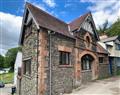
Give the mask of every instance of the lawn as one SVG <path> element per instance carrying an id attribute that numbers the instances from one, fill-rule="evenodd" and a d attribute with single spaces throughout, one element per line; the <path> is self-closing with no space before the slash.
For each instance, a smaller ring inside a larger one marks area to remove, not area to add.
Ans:
<path id="1" fill-rule="evenodd" d="M 13 81 L 14 73 L 12 72 L 4 74 L 0 74 L 0 81 L 4 82 L 5 84 L 10 83 L 14 82 Z"/>
<path id="2" fill-rule="evenodd" d="M 117 75 L 120 75 L 120 70 L 117 70 Z"/>

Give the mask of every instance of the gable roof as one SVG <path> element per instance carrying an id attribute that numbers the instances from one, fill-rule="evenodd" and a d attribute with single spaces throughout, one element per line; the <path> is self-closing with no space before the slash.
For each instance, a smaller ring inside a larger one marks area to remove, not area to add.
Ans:
<path id="1" fill-rule="evenodd" d="M 115 36 L 107 38 L 100 40 L 103 42 L 115 41 L 117 38 L 120 38 L 119 36 Z"/>
<path id="2" fill-rule="evenodd" d="M 66 36 L 70 37 L 74 38 L 73 37 L 68 30 L 68 25 L 64 22 L 51 15 L 44 11 L 36 7 L 29 3 L 26 3 L 26 7 L 30 10 L 32 14 L 39 26 L 44 27 L 42 28 L 46 28 L 52 31 L 57 32 L 61 34 Z"/>
<path id="3" fill-rule="evenodd" d="M 74 38 L 72 34 L 71 36 L 71 33 L 69 33 L 79 28 L 89 14 L 90 15 L 92 14 L 89 12 L 83 15 L 69 23 L 68 24 L 63 21 L 62 21 L 55 17 L 42 10 L 35 6 L 29 3 L 26 3 L 26 6 L 28 9 L 32 14 L 36 21 L 38 25 L 44 28 L 46 28 L 55 32 L 57 32 L 61 34 L 66 35 L 66 36 Z"/>
<path id="4" fill-rule="evenodd" d="M 73 21 L 68 24 L 63 21 L 60 20 L 44 11 L 33 5 L 27 2 L 26 3 L 26 7 L 25 7 L 26 9 L 24 14 L 22 27 L 20 42 L 20 43 L 24 42 L 21 40 L 23 38 L 24 32 L 23 33 L 24 27 L 24 22 L 27 17 L 26 16 L 28 15 L 24 15 L 27 14 L 29 12 L 31 13 L 32 17 L 35 22 L 35 25 L 36 23 L 38 29 L 41 27 L 45 28 L 58 33 L 74 39 L 75 39 L 74 34 L 73 36 L 71 32 L 77 29 L 79 29 L 79 28 L 84 21 L 85 21 L 86 17 L 88 17 L 88 15 L 92 16 L 90 12 L 89 12 L 85 14 Z M 98 39 L 98 35 L 96 35 L 97 40 Z M 95 34 L 97 34 L 96 32 Z"/>
<path id="5" fill-rule="evenodd" d="M 76 19 L 69 23 L 70 29 L 72 31 L 73 31 L 79 28 L 84 21 L 89 14 L 90 16 L 90 12 L 89 12 L 85 14 Z"/>

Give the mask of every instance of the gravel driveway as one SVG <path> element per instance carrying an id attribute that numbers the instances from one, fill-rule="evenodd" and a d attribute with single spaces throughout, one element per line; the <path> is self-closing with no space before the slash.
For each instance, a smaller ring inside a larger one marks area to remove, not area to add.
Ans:
<path id="1" fill-rule="evenodd" d="M 66 95 L 120 95 L 120 77 L 114 77 L 110 78 L 101 80 L 98 80 L 94 82 L 91 82 L 81 86 L 81 87 L 73 91 L 73 93 L 69 94 L 63 94 Z"/>

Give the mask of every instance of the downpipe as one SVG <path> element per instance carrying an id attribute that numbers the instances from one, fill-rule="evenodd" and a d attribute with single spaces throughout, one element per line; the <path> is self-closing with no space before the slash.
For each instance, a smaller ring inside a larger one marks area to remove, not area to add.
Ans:
<path id="1" fill-rule="evenodd" d="M 50 77 L 49 82 L 50 92 L 49 90 L 49 95 L 52 95 L 52 84 L 51 86 L 52 82 L 52 66 L 51 59 L 52 61 L 51 50 L 51 45 L 52 47 L 51 42 L 51 37 L 54 33 L 55 35 L 55 32 L 53 32 L 49 30 L 48 29 L 49 41 L 49 73 Z"/>
<path id="2" fill-rule="evenodd" d="M 40 29 L 38 29 L 37 32 L 37 85 L 36 89 L 37 87 L 36 95 L 39 95 L 39 90 L 38 79 L 39 73 L 38 75 L 39 63 L 39 58 L 38 60 L 39 52 L 39 48 L 38 50 L 39 46 L 39 35 Z"/>

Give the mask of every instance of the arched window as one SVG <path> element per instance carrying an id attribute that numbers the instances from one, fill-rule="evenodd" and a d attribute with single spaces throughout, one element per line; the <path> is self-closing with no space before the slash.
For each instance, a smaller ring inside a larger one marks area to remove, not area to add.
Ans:
<path id="1" fill-rule="evenodd" d="M 82 70 L 91 70 L 92 60 L 93 62 L 93 57 L 92 56 L 87 54 L 88 55 L 84 55 L 81 59 L 81 66 Z"/>
<path id="2" fill-rule="evenodd" d="M 88 35 L 86 38 L 86 44 L 88 48 L 90 45 L 90 39 Z"/>
<path id="3" fill-rule="evenodd" d="M 92 40 L 92 39 L 89 33 L 86 33 L 84 37 L 85 42 L 84 40 L 85 44 L 85 45 L 87 49 L 91 49 L 92 43 L 91 44 Z"/>

